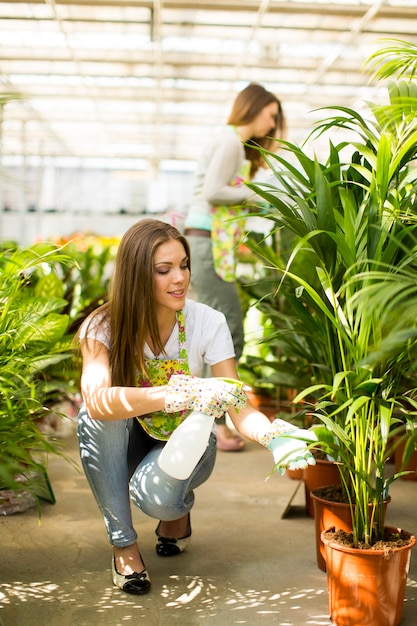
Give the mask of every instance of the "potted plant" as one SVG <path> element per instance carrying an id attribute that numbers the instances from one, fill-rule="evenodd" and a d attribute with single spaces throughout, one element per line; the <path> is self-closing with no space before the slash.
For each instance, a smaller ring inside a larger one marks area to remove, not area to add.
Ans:
<path id="1" fill-rule="evenodd" d="M 387 529 L 384 525 L 384 510 L 389 487 L 402 473 L 386 474 L 386 460 L 394 453 L 396 437 L 414 438 L 413 417 L 406 407 L 415 404 L 412 376 L 404 376 L 404 371 L 415 371 L 417 340 L 417 223 L 416 218 L 417 172 L 414 162 L 417 156 L 417 90 L 413 82 L 402 79 L 389 85 L 389 102 L 385 105 L 370 105 L 370 119 L 347 107 L 332 107 L 330 116 L 319 123 L 303 149 L 288 142 L 281 142 L 285 154 L 262 152 L 276 178 L 276 183 L 248 185 L 269 203 L 268 217 L 277 229 L 289 229 L 295 237 L 285 255 L 273 255 L 270 249 L 248 237 L 246 243 L 277 275 L 274 295 L 285 300 L 291 312 L 276 330 L 277 335 L 305 345 L 304 358 L 314 357 L 310 364 L 311 382 L 295 399 L 309 404 L 320 446 L 338 465 L 343 486 L 349 503 L 352 531 L 348 537 L 342 532 L 325 535 L 330 614 L 336 625 L 377 624 L 381 626 L 396 626 L 400 621 L 410 552 L 416 538 L 402 529 Z M 370 58 L 379 64 L 377 76 L 383 78 L 394 65 L 391 57 L 400 58 L 403 75 L 408 61 L 412 77 L 416 70 L 417 48 L 400 41 Z M 309 155 L 309 141 L 331 132 L 328 158 L 323 162 Z M 367 573 L 347 573 L 347 568 L 366 558 Z M 307 250 L 312 261 L 307 269 L 297 260 Z M 369 583 L 377 581 L 376 589 L 369 589 Z M 394 573 L 387 572 L 388 565 L 394 565 Z M 365 600 L 358 596 L 361 590 L 366 592 Z M 339 538 L 352 547 L 336 543 Z M 375 560 L 375 574 L 370 570 Z M 333 140 L 342 134 L 339 143 Z"/>
<path id="2" fill-rule="evenodd" d="M 0 505 L 5 514 L 19 510 L 19 495 L 23 491 L 35 498 L 40 497 L 54 501 L 54 497 L 46 475 L 48 453 L 59 453 L 58 445 L 39 431 L 38 421 L 47 410 L 45 403 L 53 383 L 48 375 L 49 369 L 62 364 L 71 357 L 71 337 L 67 336 L 68 316 L 62 313 L 67 302 L 60 296 L 61 282 L 52 270 L 55 262 L 71 264 L 71 260 L 57 251 L 56 246 L 49 244 L 38 244 L 28 249 L 20 249 L 12 244 L 0 250 L 0 458 Z"/>
<path id="3" fill-rule="evenodd" d="M 293 402 L 298 390 L 306 388 L 321 375 L 325 375 L 326 346 L 305 333 L 303 325 L 309 317 L 309 310 L 303 316 L 294 307 L 292 296 L 297 286 L 289 279 L 277 295 L 277 268 L 287 264 L 295 238 L 294 232 L 282 224 L 278 229 L 271 219 L 271 229 L 262 240 L 260 233 L 250 233 L 249 247 L 254 251 L 251 258 L 250 270 L 246 266 L 238 279 L 241 289 L 250 305 L 246 308 L 256 307 L 262 331 L 253 341 L 249 326 L 247 333 L 249 338 L 239 365 L 240 376 L 259 394 L 260 389 L 263 396 L 269 393 L 271 397 L 286 396 L 286 404 L 280 403 L 288 412 L 287 419 L 305 429 L 312 423 L 305 411 L 296 409 Z M 287 471 L 289 478 L 303 479 L 307 514 L 314 519 L 314 504 L 310 494 L 313 489 L 323 485 L 329 485 L 340 482 L 338 469 L 321 450 L 315 449 L 316 464 L 303 470 Z M 313 259 L 311 252 L 305 248 L 299 250 L 294 265 L 310 285 L 315 283 Z M 267 403 L 264 399 L 260 410 L 267 412 Z"/>

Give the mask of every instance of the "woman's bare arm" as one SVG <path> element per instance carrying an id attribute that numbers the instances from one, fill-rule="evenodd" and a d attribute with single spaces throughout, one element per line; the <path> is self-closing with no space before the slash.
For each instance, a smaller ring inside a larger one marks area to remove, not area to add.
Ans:
<path id="1" fill-rule="evenodd" d="M 81 381 L 82 396 L 91 419 L 111 420 L 128 418 L 147 414 L 153 411 L 164 410 L 166 387 L 122 387 L 112 386 L 108 350 L 101 342 L 89 339 L 85 339 L 80 342 L 83 359 L 83 365 Z"/>

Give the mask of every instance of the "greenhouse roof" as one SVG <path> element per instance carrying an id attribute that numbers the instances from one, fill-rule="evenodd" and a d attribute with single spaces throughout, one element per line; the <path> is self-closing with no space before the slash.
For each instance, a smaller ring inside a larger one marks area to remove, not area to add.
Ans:
<path id="1" fill-rule="evenodd" d="M 360 109 L 364 101 L 378 99 L 382 93 L 363 66 L 370 54 L 384 44 L 384 37 L 417 42 L 417 14 L 415 0 L 312 1 L 282 0 L 211 0 L 204 2 L 185 0 L 157 0 L 146 2 L 127 0 L 30 0 L 0 2 L 1 71 L 0 96 L 3 102 L 2 152 L 9 159 L 27 157 L 56 157 L 78 161 L 124 159 L 155 168 L 162 161 L 187 164 L 195 159 L 202 143 L 216 125 L 225 123 L 234 95 L 250 81 L 258 81 L 281 98 L 287 118 L 290 139 L 301 142 L 323 112 L 315 109 L 338 104 Z"/>

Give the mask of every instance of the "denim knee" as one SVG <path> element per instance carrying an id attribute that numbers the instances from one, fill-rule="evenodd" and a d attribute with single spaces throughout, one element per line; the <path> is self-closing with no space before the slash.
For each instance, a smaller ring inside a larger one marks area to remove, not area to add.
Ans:
<path id="1" fill-rule="evenodd" d="M 163 446 L 157 446 L 149 453 L 133 475 L 130 482 L 130 497 L 134 504 L 144 513 L 156 519 L 167 521 L 179 519 L 191 510 L 195 500 L 194 489 L 206 481 L 212 473 L 215 464 L 216 450 L 215 437 L 211 434 L 209 444 L 205 452 L 190 477 L 184 480 L 178 480 L 167 475 L 164 471 L 160 469 L 157 460 Z"/>

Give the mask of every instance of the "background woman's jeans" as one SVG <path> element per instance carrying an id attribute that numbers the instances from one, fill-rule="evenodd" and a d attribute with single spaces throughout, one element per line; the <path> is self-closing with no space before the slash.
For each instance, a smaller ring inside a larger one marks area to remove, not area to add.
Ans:
<path id="1" fill-rule="evenodd" d="M 110 543 L 118 547 L 123 547 L 135 543 L 137 535 L 132 523 L 130 499 L 146 514 L 158 520 L 166 521 L 179 519 L 192 509 L 194 502 L 194 489 L 208 479 L 214 467 L 216 452 L 215 436 L 211 434 L 209 444 L 203 456 L 191 476 L 185 480 L 179 480 L 172 478 L 162 471 L 157 463 L 157 459 L 164 444 L 150 438 L 143 430 L 135 418 L 124 420 L 91 420 L 83 404 L 78 415 L 78 438 L 82 465 L 94 496 L 103 515 Z"/>

